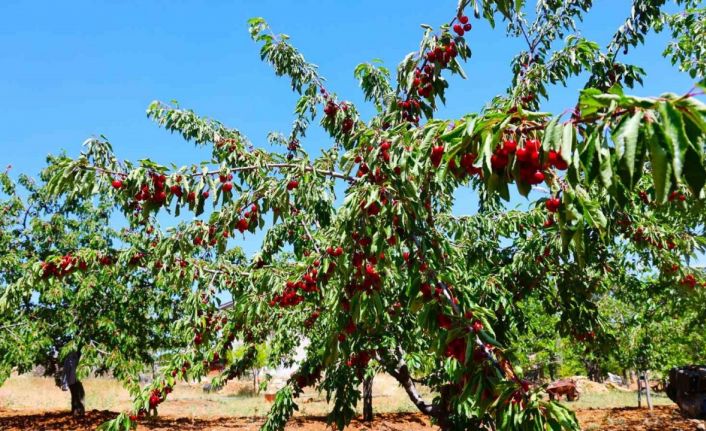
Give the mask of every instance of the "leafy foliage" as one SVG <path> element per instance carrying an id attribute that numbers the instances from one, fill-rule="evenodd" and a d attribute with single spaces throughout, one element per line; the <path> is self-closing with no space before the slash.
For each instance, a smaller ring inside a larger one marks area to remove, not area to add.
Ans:
<path id="1" fill-rule="evenodd" d="M 706 108 L 692 93 L 645 98 L 626 95 L 623 88 L 641 80 L 642 70 L 615 62 L 617 51 L 640 43 L 661 18 L 661 2 L 638 2 L 604 54 L 595 43 L 577 36 L 576 21 L 587 14 L 591 1 L 539 1 L 534 23 L 527 23 L 522 2 L 461 0 L 455 17 L 437 30 L 425 25 L 420 49 L 406 56 L 397 68 L 397 83 L 389 83 L 390 72 L 374 63 L 360 65 L 354 72 L 367 101 L 375 103 L 377 115 L 365 122 L 354 105 L 330 92 L 315 66 L 292 46 L 287 35 L 274 35 L 261 17 L 250 20 L 250 33 L 277 76 L 287 76 L 299 97 L 290 134 L 271 133 L 269 141 L 287 146 L 286 154 L 254 147 L 239 131 L 176 106 L 153 102 L 147 114 L 161 126 L 201 146 L 213 147 L 210 160 L 174 169 L 144 159 L 136 164 L 118 160 L 106 138 L 89 140 L 79 158 L 54 158 L 46 170 L 48 195 L 73 202 L 90 202 L 97 196 L 122 212 L 131 228 L 122 248 L 109 252 L 121 265 L 116 285 L 150 287 L 143 301 L 151 316 L 170 316 L 159 331 L 174 338 L 157 380 L 145 388 L 131 385 L 136 413 L 155 408 L 170 394 L 176 380 L 202 378 L 215 362 L 227 365 L 214 384 L 239 376 L 257 360 L 258 346 L 267 343 L 267 362 L 272 366 L 293 364 L 297 347 L 306 351 L 298 370 L 279 392 L 263 429 L 282 430 L 296 408 L 295 399 L 307 385 L 325 391 L 334 408 L 329 418 L 341 430 L 351 420 L 360 396 L 358 387 L 370 366 L 382 368 L 399 382 L 416 407 L 445 429 L 579 429 L 572 412 L 542 397 L 543 388 L 526 380 L 517 360 L 532 354 L 525 344 L 528 329 L 542 337 L 543 344 L 561 337 L 585 345 L 584 355 L 603 356 L 629 333 L 633 337 L 620 361 L 628 366 L 667 366 L 664 353 L 646 357 L 650 346 L 644 332 L 629 331 L 654 320 L 654 301 L 663 300 L 665 317 L 686 301 L 703 306 L 704 273 L 681 263 L 703 250 Z M 514 78 L 507 93 L 482 110 L 451 121 L 434 117 L 449 88 L 448 74 L 465 75 L 461 63 L 471 57 L 468 9 L 494 24 L 496 15 L 507 21 L 509 34 L 526 39 L 529 48 L 513 60 Z M 568 119 L 540 111 L 541 97 L 548 98 L 547 87 L 588 71 L 592 73 Z M 30 297 L 38 279 L 62 292 L 71 286 L 62 276 L 46 275 L 40 263 L 26 264 L 28 274 L 8 283 L 4 308 L 17 309 L 18 297 Z M 300 140 L 321 109 L 320 124 L 335 143 L 316 158 L 309 155 Z M 261 251 L 249 259 L 233 243 L 233 237 L 259 231 L 265 230 Z M 454 199 L 474 190 L 480 200 L 478 213 L 466 216 L 453 215 Z M 191 211 L 196 219 L 162 231 L 156 223 L 156 214 Z M 104 253 L 76 243 L 76 252 L 93 268 Z M 508 210 L 505 205 L 515 191 L 530 202 L 525 210 Z M 416 386 L 432 388 L 434 400 L 424 400 Z M 123 415 L 107 427 L 133 426 Z M 629 323 L 615 320 L 623 309 L 633 316 Z M 565 46 L 553 51 L 554 42 L 566 35 Z M 338 192 L 343 194 L 342 204 L 334 205 Z"/>

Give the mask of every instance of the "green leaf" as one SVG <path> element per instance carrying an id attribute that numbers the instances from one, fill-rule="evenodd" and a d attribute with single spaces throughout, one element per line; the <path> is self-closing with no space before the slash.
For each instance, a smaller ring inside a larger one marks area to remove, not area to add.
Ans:
<path id="1" fill-rule="evenodd" d="M 684 129 L 684 124 L 682 114 L 674 108 L 673 104 L 665 101 L 658 104 L 658 108 L 664 129 L 665 144 L 666 142 L 669 155 L 671 158 L 672 169 L 676 180 L 680 181 L 686 148 L 690 145 Z"/>
<path id="2" fill-rule="evenodd" d="M 685 156 L 684 167 L 684 178 L 695 196 L 699 196 L 700 192 L 706 183 L 706 173 L 702 159 L 702 155 L 698 150 L 694 144 L 690 144 L 687 148 Z"/>
<path id="3" fill-rule="evenodd" d="M 651 123 L 652 132 L 649 137 L 649 146 L 650 158 L 656 198 L 657 203 L 664 203 L 671 188 L 671 183 L 672 165 L 670 162 L 669 153 L 666 148 L 666 139 L 662 126 L 658 123 Z"/>
<path id="4" fill-rule="evenodd" d="M 615 151 L 618 163 L 618 172 L 626 188 L 632 189 L 635 170 L 635 165 L 638 142 L 639 129 L 643 115 L 643 111 L 638 111 L 630 117 L 624 117 L 612 134 L 615 147 Z"/>

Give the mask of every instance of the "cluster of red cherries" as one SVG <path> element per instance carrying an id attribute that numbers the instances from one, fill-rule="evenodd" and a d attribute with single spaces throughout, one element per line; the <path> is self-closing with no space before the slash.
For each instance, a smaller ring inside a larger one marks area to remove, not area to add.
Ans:
<path id="1" fill-rule="evenodd" d="M 324 114 L 330 119 L 334 119 L 339 109 L 345 113 L 346 115 L 341 124 L 341 129 L 344 133 L 348 133 L 352 130 L 353 126 L 353 121 L 351 117 L 347 114 L 349 108 L 347 103 L 336 104 L 332 99 L 329 99 L 326 104 L 323 110 Z M 321 92 L 326 92 L 323 88 Z"/>
<path id="2" fill-rule="evenodd" d="M 47 261 L 41 263 L 42 275 L 44 278 L 55 277 L 63 277 L 68 275 L 77 269 L 84 271 L 87 269 L 87 262 L 69 254 L 63 256 L 58 263 Z"/>
<path id="3" fill-rule="evenodd" d="M 456 32 L 460 37 L 464 36 L 465 32 L 472 30 L 472 26 L 469 22 L 469 18 L 467 16 L 463 15 L 459 17 L 458 16 L 459 23 L 455 24 L 453 27 L 454 32 Z"/>
<path id="4" fill-rule="evenodd" d="M 239 220 L 237 224 L 237 228 L 240 233 L 244 233 L 245 231 L 249 229 L 250 225 L 257 222 L 258 216 L 258 207 L 256 204 L 252 204 L 249 210 L 244 212 L 243 216 Z M 224 234 L 228 233 L 226 231 Z"/>
<path id="5" fill-rule="evenodd" d="M 545 170 L 551 167 L 561 170 L 566 170 L 569 164 L 562 158 L 560 154 L 553 150 L 549 151 L 544 165 L 542 165 L 540 155 L 541 141 L 534 139 L 530 139 L 526 140 L 523 147 L 519 147 L 516 141 L 508 139 L 503 141 L 501 145 L 497 146 L 491 157 L 491 165 L 494 170 L 498 172 L 503 172 L 510 163 L 510 157 L 514 156 L 518 163 L 520 176 L 521 180 L 528 184 L 533 185 L 539 184 L 545 181 Z"/>
<path id="6" fill-rule="evenodd" d="M 287 281 L 284 290 L 281 294 L 275 294 L 273 298 L 270 302 L 270 306 L 278 305 L 281 307 L 290 307 L 295 306 L 302 302 L 305 298 L 303 295 L 299 294 L 300 291 L 305 293 L 316 292 L 319 290 L 317 286 L 318 272 L 317 268 L 312 268 L 310 272 L 306 273 L 302 278 L 302 280 L 294 281 Z"/>

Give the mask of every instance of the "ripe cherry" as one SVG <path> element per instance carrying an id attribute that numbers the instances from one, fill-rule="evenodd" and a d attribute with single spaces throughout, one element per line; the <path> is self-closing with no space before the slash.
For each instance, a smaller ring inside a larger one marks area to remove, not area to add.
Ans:
<path id="1" fill-rule="evenodd" d="M 114 180 L 113 179 L 112 184 L 111 182 L 113 188 L 118 189 L 122 188 L 123 184 L 121 180 L 116 180 L 118 179 Z"/>
<path id="2" fill-rule="evenodd" d="M 460 23 L 465 24 L 466 24 L 470 21 L 469 20 L 468 16 L 463 15 L 459 17 L 459 19 Z"/>
<path id="3" fill-rule="evenodd" d="M 238 221 L 237 229 L 242 233 L 249 229 L 249 221 L 243 218 Z"/>
<path id="4" fill-rule="evenodd" d="M 437 322 L 439 327 L 448 330 L 452 328 L 452 322 L 450 318 L 446 315 L 442 313 L 437 315 Z"/>
<path id="5" fill-rule="evenodd" d="M 350 118 L 345 118 L 342 123 L 342 125 L 341 127 L 343 132 L 346 133 L 350 132 L 353 126 L 353 120 Z"/>
<path id="6" fill-rule="evenodd" d="M 181 197 L 182 195 L 182 190 L 180 186 L 178 185 L 172 185 L 170 188 L 171 193 L 178 197 Z"/>
<path id="7" fill-rule="evenodd" d="M 233 187 L 233 186 L 232 182 L 228 181 L 228 182 L 223 183 L 222 188 L 223 192 L 227 193 L 231 191 Z"/>
<path id="8" fill-rule="evenodd" d="M 464 34 L 464 29 L 462 25 L 460 24 L 456 24 L 453 26 L 453 30 L 460 36 L 463 36 Z"/>
<path id="9" fill-rule="evenodd" d="M 434 167 L 438 167 L 440 164 L 444 153 L 444 149 L 443 145 L 439 145 L 441 146 L 435 146 L 432 148 L 431 159 L 432 163 Z"/>
<path id="10" fill-rule="evenodd" d="M 503 143 L 503 148 L 507 153 L 511 154 L 515 152 L 517 148 L 517 142 L 514 140 L 505 140 Z"/>
<path id="11" fill-rule="evenodd" d="M 296 189 L 299 185 L 298 181 L 294 180 L 292 180 L 288 182 L 287 186 L 287 190 L 290 191 Z"/>
<path id="12" fill-rule="evenodd" d="M 472 325 L 472 328 L 473 332 L 477 333 L 481 331 L 483 329 L 483 325 L 481 321 L 479 320 L 475 320 Z"/>
<path id="13" fill-rule="evenodd" d="M 491 157 L 491 165 L 493 169 L 500 170 L 504 169 L 507 166 L 508 162 L 508 157 L 501 154 L 493 154 Z"/>
<path id="14" fill-rule="evenodd" d="M 546 207 L 548 211 L 553 213 L 558 211 L 559 208 L 561 204 L 561 200 L 560 199 L 556 197 L 552 197 L 545 202 Z"/>

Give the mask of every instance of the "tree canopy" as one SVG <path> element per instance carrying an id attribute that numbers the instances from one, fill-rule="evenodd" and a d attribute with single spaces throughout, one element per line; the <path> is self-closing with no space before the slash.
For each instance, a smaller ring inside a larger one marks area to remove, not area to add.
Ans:
<path id="1" fill-rule="evenodd" d="M 71 249 L 32 254 L 17 262 L 24 271 L 8 281 L 1 300 L 3 309 L 17 310 L 37 292 L 68 292 L 92 300 L 96 284 L 115 286 L 103 291 L 115 313 L 99 310 L 94 314 L 123 331 L 137 324 L 134 332 L 173 336 L 170 359 L 154 382 L 144 389 L 132 383 L 136 414 L 164 401 L 177 379 L 203 377 L 212 362 L 223 358 L 227 365 L 217 382 L 238 376 L 257 359 L 257 346 L 267 342 L 269 365 L 291 364 L 297 347 L 306 345 L 306 357 L 278 395 L 262 429 L 281 430 L 297 408 L 295 399 L 307 385 L 322 389 L 333 403 L 329 419 L 341 429 L 353 418 L 365 369 L 373 361 L 400 383 L 416 407 L 445 429 L 579 429 L 572 411 L 543 397 L 543 389 L 526 382 L 517 360 L 537 315 L 546 316 L 547 336 L 571 337 L 595 352 L 625 345 L 625 363 L 651 367 L 670 352 L 650 349 L 654 357 L 635 354 L 648 339 L 666 331 L 658 317 L 703 314 L 705 274 L 682 262 L 703 250 L 706 107 L 697 97 L 704 91 L 704 81 L 683 93 L 646 97 L 629 96 L 628 89 L 644 78 L 640 66 L 620 63 L 618 55 L 643 42 L 649 30 L 670 26 L 675 41 L 664 53 L 695 77 L 703 76 L 698 44 L 687 41 L 689 32 L 700 29 L 703 12 L 696 1 L 678 1 L 686 11 L 681 17 L 663 13 L 664 1 L 635 1 L 627 19 L 605 49 L 581 36 L 576 24 L 591 8 L 591 1 L 538 1 L 534 12 L 527 13 L 524 2 L 461 0 L 449 22 L 437 28 L 425 26 L 420 48 L 403 59 L 394 75 L 378 62 L 363 63 L 353 71 L 367 100 L 377 108 L 373 118 L 362 119 L 356 106 L 337 95 L 284 34 L 275 34 L 261 17 L 250 20 L 250 34 L 277 75 L 287 77 L 298 96 L 291 131 L 267 136 L 275 151 L 253 144 L 239 131 L 174 104 L 151 103 L 146 114 L 160 126 L 211 152 L 206 161 L 176 168 L 145 159 L 135 163 L 117 158 L 106 138 L 89 139 L 80 157 L 54 157 L 45 171 L 47 195 L 72 203 L 95 202 L 120 210 L 129 226 L 119 245 L 74 243 Z M 524 39 L 528 46 L 512 60 L 513 79 L 506 93 L 490 101 L 482 111 L 449 120 L 434 116 L 449 89 L 448 74 L 465 76 L 461 64 L 472 55 L 472 18 L 506 23 L 509 35 Z M 559 116 L 540 110 L 553 84 L 565 84 L 571 76 L 588 76 L 574 106 Z M 306 151 L 306 131 L 318 117 L 332 144 L 316 156 Z M 257 229 L 265 232 L 260 252 L 247 257 L 234 245 L 237 237 L 252 235 Z M 453 203 L 468 196 L 477 196 L 480 209 L 473 215 L 454 215 Z M 194 219 L 162 230 L 156 215 L 191 213 Z M 62 254 L 70 252 L 82 276 L 75 286 L 64 273 Z M 105 428 L 130 428 L 137 416 L 122 415 Z M 505 203 L 516 195 L 528 198 L 526 208 L 509 210 Z M 423 399 L 419 384 L 432 388 L 434 400 Z M 104 256 L 116 263 L 114 273 L 100 266 Z M 232 307 L 220 308 L 222 294 L 232 297 Z M 247 348 L 231 349 L 237 340 Z"/>

